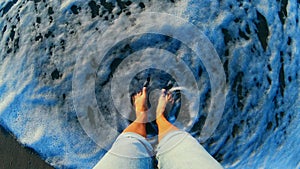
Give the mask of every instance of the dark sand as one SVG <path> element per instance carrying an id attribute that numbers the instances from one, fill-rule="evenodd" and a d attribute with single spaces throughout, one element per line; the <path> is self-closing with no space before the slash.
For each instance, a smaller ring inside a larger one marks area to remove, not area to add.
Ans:
<path id="1" fill-rule="evenodd" d="M 41 159 L 39 155 L 31 149 L 23 146 L 18 143 L 14 137 L 9 133 L 1 126 L 0 127 L 0 169 L 54 169 L 49 164 L 45 163 L 45 161 Z"/>

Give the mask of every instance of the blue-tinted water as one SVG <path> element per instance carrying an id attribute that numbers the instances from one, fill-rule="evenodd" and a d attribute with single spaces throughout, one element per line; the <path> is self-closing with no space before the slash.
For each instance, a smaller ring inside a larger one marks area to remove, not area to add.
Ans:
<path id="1" fill-rule="evenodd" d="M 220 58 L 226 77 L 226 101 L 221 121 L 211 137 L 202 144 L 226 168 L 300 168 L 300 130 L 298 125 L 300 120 L 299 79 L 300 44 L 299 31 L 299 0 L 283 0 L 279 1 L 269 0 L 255 1 L 251 0 L 237 1 L 232 0 L 216 1 L 147 1 L 119 1 L 111 0 L 104 2 L 74 0 L 62 1 L 17 1 L 7 0 L 0 2 L 0 35 L 1 39 L 0 50 L 0 124 L 15 135 L 19 142 L 36 150 L 44 160 L 56 168 L 92 168 L 104 154 L 105 150 L 94 142 L 87 134 L 86 128 L 80 125 L 80 113 L 74 100 L 78 93 L 74 93 L 74 79 L 81 79 L 73 72 L 89 72 L 88 66 L 78 70 L 77 65 L 85 65 L 85 61 L 78 63 L 78 58 L 87 58 L 89 54 L 98 57 L 101 46 L 111 43 L 112 36 L 106 39 L 100 39 L 105 32 L 110 31 L 121 34 L 123 30 L 115 24 L 122 22 L 122 18 L 130 17 L 147 12 L 161 12 L 178 16 L 193 24 L 206 35 L 211 42 Z M 199 93 L 198 112 L 190 112 L 180 117 L 178 125 L 189 132 L 200 141 L 202 128 L 209 111 L 208 105 L 212 99 L 209 73 L 202 62 L 194 58 L 197 54 L 179 40 L 168 36 L 149 33 L 124 39 L 110 49 L 100 64 L 96 66 L 94 89 L 92 90 L 96 95 L 96 102 L 104 115 L 92 123 L 100 125 L 107 121 L 118 131 L 122 131 L 129 123 L 124 114 L 118 112 L 113 103 L 117 101 L 110 94 L 114 78 L 120 73 L 126 74 L 128 65 L 151 65 L 152 68 L 158 65 L 165 65 L 168 71 L 149 69 L 135 73 L 137 74 L 119 86 L 129 84 L 127 89 L 131 92 L 141 87 L 147 78 L 151 78 L 151 91 L 167 85 L 170 81 L 176 86 L 180 79 L 173 79 L 172 75 L 181 72 L 169 58 L 141 61 L 137 59 L 138 54 L 145 55 L 153 49 L 161 49 L 175 55 L 189 67 L 198 85 Z M 106 147 L 117 135 L 105 135 L 104 128 L 99 127 L 98 132 L 103 132 L 99 139 Z M 182 99 L 178 106 L 189 111 L 188 106 L 181 103 L 185 100 L 192 100 L 192 95 L 182 94 Z M 153 124 L 149 124 L 149 130 L 154 134 L 156 129 Z M 167 23 L 166 29 L 171 29 L 174 25 Z M 82 94 L 90 90 L 86 88 L 82 88 Z M 85 104 L 86 98 L 82 98 L 80 103 Z M 182 76 L 189 85 L 189 78 Z M 182 30 L 183 37 L 189 34 Z M 89 116 L 95 116 L 92 112 Z"/>

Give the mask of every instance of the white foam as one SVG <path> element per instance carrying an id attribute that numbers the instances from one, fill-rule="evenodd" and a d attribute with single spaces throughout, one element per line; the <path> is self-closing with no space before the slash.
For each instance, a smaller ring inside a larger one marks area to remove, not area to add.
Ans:
<path id="1" fill-rule="evenodd" d="M 153 0 L 145 3 L 146 9 L 141 9 L 135 1 L 128 7 L 132 14 L 143 12 L 160 12 L 169 13 L 185 18 L 191 22 L 207 35 L 214 45 L 223 63 L 228 62 L 228 90 L 226 110 L 224 114 L 224 119 L 214 134 L 211 142 L 204 145 L 210 153 L 220 155 L 226 168 L 258 168 L 262 167 L 277 168 L 299 168 L 299 150 L 294 148 L 299 145 L 299 112 L 300 99 L 299 83 L 300 44 L 299 27 L 299 5 L 296 0 L 288 1 L 285 25 L 282 25 L 278 15 L 280 4 L 275 0 L 251 1 L 243 1 L 241 7 L 238 2 L 232 0 L 216 1 L 202 0 L 176 1 L 176 4 Z M 11 8 L 7 14 L 0 18 L 0 60 L 0 88 L 4 90 L 0 95 L 0 121 L 19 138 L 22 143 L 30 145 L 50 163 L 57 168 L 90 168 L 97 163 L 103 154 L 100 147 L 96 146 L 84 132 L 76 121 L 74 107 L 70 93 L 72 86 L 71 81 L 75 60 L 81 51 L 82 44 L 89 44 L 91 51 L 97 51 L 98 44 L 93 44 L 90 40 L 90 36 L 98 36 L 106 30 L 114 21 L 106 21 L 100 17 L 91 18 L 91 11 L 85 0 L 67 0 L 65 1 L 48 1 L 46 6 L 42 1 L 37 4 L 38 13 L 35 12 L 35 4 L 32 0 L 25 3 L 19 1 Z M 269 28 L 268 46 L 266 52 L 262 48 L 257 33 L 256 9 L 265 16 Z M 19 45 L 20 49 L 14 53 L 6 54 L 8 47 L 13 48 L 15 42 L 10 39 L 12 25 L 16 25 L 15 32 L 15 38 L 20 37 Z M 285 82 L 284 97 L 280 96 L 280 87 L 279 76 L 281 69 L 281 56 L 284 60 L 284 78 Z M 72 5 L 77 5 L 81 7 L 81 12 L 77 15 L 67 12 Z M 56 80 L 52 80 L 51 73 L 56 67 L 63 76 Z M 223 29 L 227 30 L 231 38 L 229 43 L 225 47 Z M 243 72 L 242 81 L 234 88 L 237 72 Z M 50 5 L 54 11 L 51 24 L 48 12 Z M 109 66 L 102 70 L 103 76 L 109 76 Z M 47 31 L 51 31 L 56 37 L 44 38 Z M 239 30 L 243 31 L 249 40 L 239 37 Z M 235 104 L 239 101 L 245 105 L 241 111 Z M 16 17 L 20 4 L 24 5 L 20 9 L 20 23 Z M 0 1 L 1 10 L 10 0 Z M 236 95 L 241 84 L 241 101 Z M 115 31 L 122 31 L 122 26 L 114 25 Z M 39 34 L 43 35 L 43 40 L 34 41 Z M 115 8 L 112 13 L 118 18 L 116 14 L 120 9 Z M 65 50 L 62 49 L 61 40 L 65 40 Z M 36 17 L 41 17 L 41 24 L 36 23 Z M 292 42 L 290 46 L 286 44 L 289 36 Z M 109 44 L 110 39 L 103 39 L 104 44 Z M 271 125 L 270 131 L 266 130 L 269 121 Z M 49 54 L 51 44 L 53 55 Z M 280 117 L 280 112 L 285 112 L 284 116 Z M 256 87 L 256 83 L 260 83 L 261 87 Z M 224 56 L 227 49 L 229 56 Z M 116 4 L 115 0 L 108 1 Z M 268 71 L 268 64 L 272 70 Z M 267 83 L 270 77 L 271 84 Z M 236 130 L 235 136 L 231 134 Z M 64 101 L 63 94 L 67 97 Z M 6 25 L 6 31 L 2 34 Z M 245 31 L 248 27 L 250 32 Z M 240 20 L 235 21 L 238 16 Z M 208 90 L 207 86 L 203 91 Z M 74 33 L 70 34 L 72 29 Z"/>

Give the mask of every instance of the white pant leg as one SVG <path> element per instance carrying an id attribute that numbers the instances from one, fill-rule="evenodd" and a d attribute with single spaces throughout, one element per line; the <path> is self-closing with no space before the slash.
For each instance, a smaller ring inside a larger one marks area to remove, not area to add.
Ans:
<path id="1" fill-rule="evenodd" d="M 157 153 L 158 165 L 159 169 L 220 169 L 224 168 L 200 145 L 196 139 L 186 132 L 178 130 L 179 131 L 174 131 L 167 134 L 161 141 L 158 146 Z"/>
<path id="2" fill-rule="evenodd" d="M 105 155 L 96 165 L 93 169 L 121 169 L 119 168 L 126 169 L 153 169 L 153 163 L 152 159 L 153 153 L 153 149 L 150 143 L 143 137 L 135 133 L 128 132 L 126 133 L 122 133 L 116 140 L 112 147 Z"/>

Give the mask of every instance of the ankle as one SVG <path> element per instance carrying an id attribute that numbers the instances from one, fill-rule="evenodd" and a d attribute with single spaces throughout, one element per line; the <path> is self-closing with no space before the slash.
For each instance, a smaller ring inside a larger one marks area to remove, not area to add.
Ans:
<path id="1" fill-rule="evenodd" d="M 163 115 L 159 115 L 156 119 L 156 121 L 157 125 L 168 123 L 169 123 L 165 116 L 162 114 Z"/>
<path id="2" fill-rule="evenodd" d="M 134 122 L 141 123 L 146 123 L 148 118 L 147 116 L 147 112 L 140 112 L 136 114 L 136 120 L 135 118 Z"/>

